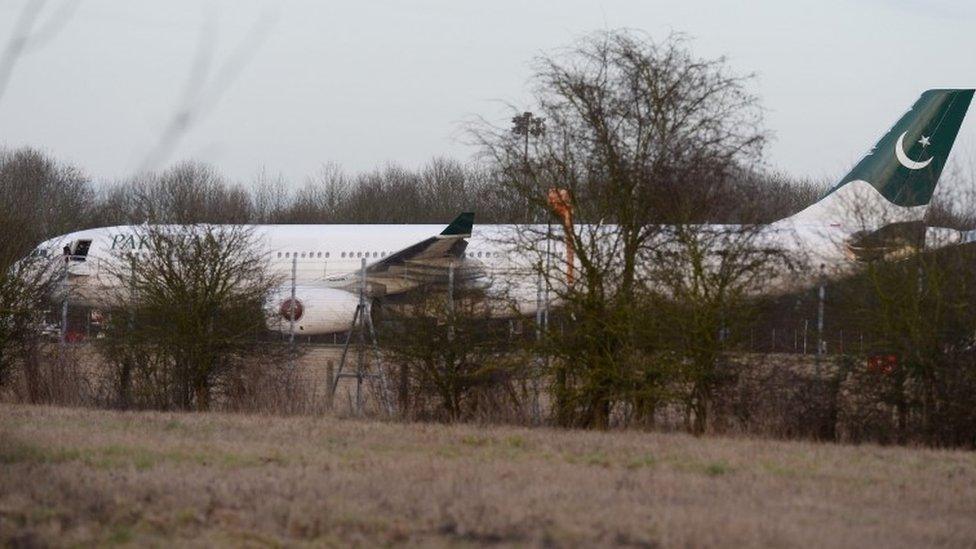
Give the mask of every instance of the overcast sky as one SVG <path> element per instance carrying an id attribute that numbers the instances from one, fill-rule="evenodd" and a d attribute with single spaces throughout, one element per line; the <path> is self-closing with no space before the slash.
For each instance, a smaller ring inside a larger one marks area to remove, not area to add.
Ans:
<path id="1" fill-rule="evenodd" d="M 189 157 L 211 163 L 228 176 L 246 182 L 263 169 L 298 183 L 326 162 L 336 162 L 351 171 L 366 170 L 391 161 L 414 167 L 439 154 L 469 160 L 474 152 L 464 144 L 460 124 L 478 114 L 504 122 L 502 102 L 525 103 L 531 59 L 593 30 L 630 27 L 660 38 L 675 30 L 690 34 L 696 54 L 709 57 L 727 55 L 734 70 L 759 74 L 754 86 L 768 112 L 767 127 L 775 136 L 767 152 L 768 165 L 801 176 L 835 179 L 856 161 L 925 88 L 976 86 L 976 2 L 968 0 L 835 1 L 566 1 L 313 1 L 201 0 L 134 1 L 84 0 L 56 36 L 19 59 L 7 91 L 0 101 L 0 146 L 36 146 L 83 168 L 93 179 L 110 181 L 133 173 L 148 159 L 183 97 L 195 58 L 211 44 L 215 55 L 203 96 L 228 85 L 166 158 L 167 163 Z M 258 46 L 234 79 L 215 76 L 244 42 Z M 969 115 L 953 156 L 976 156 L 976 114 Z M 23 2 L 0 2 L 0 44 L 6 44 Z M 43 14 L 55 11 L 61 0 L 49 0 Z"/>

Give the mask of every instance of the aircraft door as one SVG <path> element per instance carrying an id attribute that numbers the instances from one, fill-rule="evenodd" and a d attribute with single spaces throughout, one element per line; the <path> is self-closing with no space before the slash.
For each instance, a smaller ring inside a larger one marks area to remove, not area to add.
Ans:
<path id="1" fill-rule="evenodd" d="M 87 257 L 92 241 L 93 240 L 88 239 L 78 240 L 71 243 L 67 246 L 65 246 L 65 252 L 69 259 L 73 261 L 86 261 Z"/>

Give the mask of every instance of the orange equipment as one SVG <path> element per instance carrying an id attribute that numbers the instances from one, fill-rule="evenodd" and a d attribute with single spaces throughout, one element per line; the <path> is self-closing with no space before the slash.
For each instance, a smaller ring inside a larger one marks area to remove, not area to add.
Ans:
<path id="1" fill-rule="evenodd" d="M 565 238 L 567 270 L 567 284 L 572 287 L 574 280 L 574 257 L 575 253 L 573 239 L 573 217 L 572 199 L 570 191 L 567 189 L 553 187 L 548 189 L 547 196 L 550 205 L 554 213 L 562 218 Z"/>

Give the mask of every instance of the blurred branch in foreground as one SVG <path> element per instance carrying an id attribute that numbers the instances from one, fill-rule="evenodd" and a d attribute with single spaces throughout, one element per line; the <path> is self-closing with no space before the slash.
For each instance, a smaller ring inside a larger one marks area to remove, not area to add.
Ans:
<path id="1" fill-rule="evenodd" d="M 256 20 L 238 45 L 216 71 L 212 70 L 215 46 L 213 38 L 216 34 L 213 19 L 207 19 L 203 25 L 195 59 L 187 78 L 182 97 L 156 143 L 144 159 L 137 172 L 142 173 L 156 169 L 168 159 L 184 136 L 201 120 L 210 113 L 250 61 L 268 37 L 278 18 L 276 11 L 262 15 Z"/>
<path id="2" fill-rule="evenodd" d="M 46 0 L 29 0 L 22 8 L 10 36 L 0 56 L 0 101 L 4 96 L 11 79 L 16 64 L 23 55 L 39 48 L 48 42 L 57 35 L 76 10 L 80 4 L 80 0 L 68 0 L 62 3 L 46 21 L 39 21 L 40 15 L 46 4 Z"/>

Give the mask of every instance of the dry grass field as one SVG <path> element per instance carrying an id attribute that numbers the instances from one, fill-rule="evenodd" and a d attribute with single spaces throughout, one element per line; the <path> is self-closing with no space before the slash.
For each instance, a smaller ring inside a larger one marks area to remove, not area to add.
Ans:
<path id="1" fill-rule="evenodd" d="M 0 545 L 19 547 L 54 545 L 190 545 L 464 545 L 479 544 L 576 546 L 600 544 L 651 546 L 976 546 L 976 453 L 719 438 L 698 439 L 684 435 L 389 423 L 322 417 L 276 417 L 212 414 L 127 413 L 0 404 Z"/>

